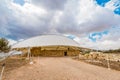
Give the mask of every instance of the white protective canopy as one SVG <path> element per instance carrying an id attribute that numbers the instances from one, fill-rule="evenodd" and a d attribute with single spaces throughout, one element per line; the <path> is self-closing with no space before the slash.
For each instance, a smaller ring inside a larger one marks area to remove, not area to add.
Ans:
<path id="1" fill-rule="evenodd" d="M 73 40 L 68 38 L 64 36 L 58 35 L 43 35 L 41 36 L 33 37 L 25 40 L 17 43 L 18 44 L 13 45 L 12 48 L 19 48 L 32 47 L 36 47 L 49 46 L 70 46 L 79 47 L 79 44 Z"/>

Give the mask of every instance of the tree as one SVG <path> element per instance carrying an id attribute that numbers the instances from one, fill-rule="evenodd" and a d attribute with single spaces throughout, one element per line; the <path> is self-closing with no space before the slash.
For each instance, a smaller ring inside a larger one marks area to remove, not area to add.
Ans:
<path id="1" fill-rule="evenodd" d="M 9 41 L 8 40 L 4 38 L 0 38 L 0 52 L 5 52 L 6 53 L 7 51 L 8 53 L 11 47 L 9 44 Z"/>

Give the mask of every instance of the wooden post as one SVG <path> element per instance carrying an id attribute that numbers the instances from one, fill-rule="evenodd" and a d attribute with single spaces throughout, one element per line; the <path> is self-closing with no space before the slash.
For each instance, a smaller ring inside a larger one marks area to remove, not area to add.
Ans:
<path id="1" fill-rule="evenodd" d="M 3 63 L 2 68 L 2 70 L 0 76 L 0 80 L 2 80 L 3 73 L 5 68 L 5 63 Z"/>
<path id="2" fill-rule="evenodd" d="M 107 62 L 108 70 L 110 70 L 110 66 L 109 55 L 107 53 Z"/>

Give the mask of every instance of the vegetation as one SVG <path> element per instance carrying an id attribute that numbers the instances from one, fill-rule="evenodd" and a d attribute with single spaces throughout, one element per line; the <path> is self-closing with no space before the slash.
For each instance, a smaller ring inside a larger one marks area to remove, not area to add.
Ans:
<path id="1" fill-rule="evenodd" d="M 120 49 L 111 50 L 113 49 L 104 51 L 102 52 L 106 53 L 120 53 Z"/>
<path id="2" fill-rule="evenodd" d="M 6 53 L 7 51 L 8 53 L 11 47 L 9 44 L 9 41 L 8 40 L 4 38 L 0 38 L 0 52 L 5 52 Z"/>

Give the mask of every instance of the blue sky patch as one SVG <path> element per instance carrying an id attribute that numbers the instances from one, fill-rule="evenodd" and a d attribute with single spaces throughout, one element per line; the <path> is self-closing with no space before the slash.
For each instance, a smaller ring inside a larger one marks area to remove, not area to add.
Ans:
<path id="1" fill-rule="evenodd" d="M 96 38 L 93 38 L 93 37 L 89 35 L 89 39 L 94 42 L 96 42 Z"/>
<path id="2" fill-rule="evenodd" d="M 96 32 L 92 33 L 89 35 L 89 39 L 94 42 L 95 42 L 103 37 L 103 35 L 106 35 L 110 32 L 106 30 L 107 31 L 100 32 Z"/>
<path id="3" fill-rule="evenodd" d="M 24 5 L 25 1 L 23 0 L 14 0 L 13 2 L 18 4 L 22 6 Z"/>
<path id="4" fill-rule="evenodd" d="M 120 0 L 117 0 L 114 4 L 114 5 L 116 8 L 114 11 L 114 13 L 120 15 Z"/>
<path id="5" fill-rule="evenodd" d="M 8 35 L 8 36 L 5 37 L 9 39 L 17 40 L 17 38 L 12 35 Z"/>
<path id="6" fill-rule="evenodd" d="M 120 15 L 120 7 L 119 7 L 115 9 L 114 12 L 116 14 Z"/>
<path id="7" fill-rule="evenodd" d="M 68 38 L 73 39 L 77 37 L 73 35 L 67 35 Z"/>
<path id="8" fill-rule="evenodd" d="M 104 7 L 106 3 L 110 1 L 111 0 L 96 0 L 97 4 L 103 7 Z"/>

